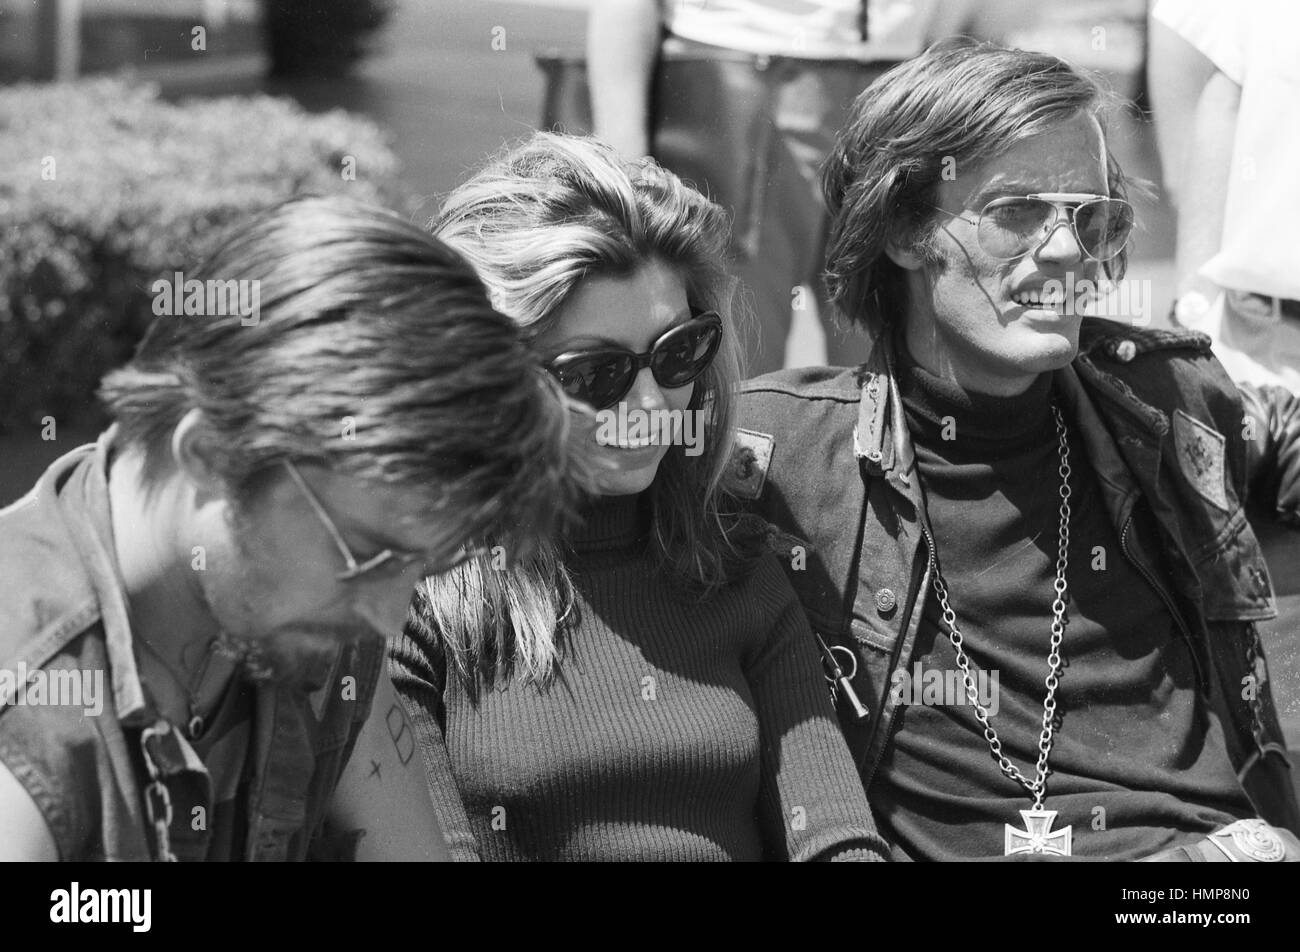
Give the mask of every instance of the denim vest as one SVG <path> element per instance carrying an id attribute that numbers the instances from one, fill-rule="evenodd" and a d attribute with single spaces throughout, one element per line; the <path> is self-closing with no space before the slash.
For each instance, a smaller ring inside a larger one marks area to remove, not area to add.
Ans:
<path id="1" fill-rule="evenodd" d="M 51 465 L 31 492 L 0 514 L 0 671 L 102 672 L 106 689 L 101 713 L 89 717 L 82 706 L 18 704 L 18 697 L 0 698 L 0 760 L 27 790 L 48 825 L 62 860 L 203 860 L 212 832 L 195 818 L 213 816 L 212 779 L 180 729 L 159 716 L 138 674 L 123 589 L 113 552 L 106 476 L 112 429 L 94 445 L 79 447 Z M 301 860 L 321 848 L 317 835 L 344 764 L 369 711 L 383 656 L 383 640 L 372 638 L 341 648 L 308 693 L 285 686 L 259 684 L 256 689 L 251 738 L 251 780 L 246 804 L 245 860 Z M 169 836 L 157 836 L 154 816 L 166 823 Z"/>
<path id="2" fill-rule="evenodd" d="M 1266 440 L 1282 431 L 1250 432 L 1270 419 L 1244 415 L 1242 397 L 1211 353 L 1209 338 L 1190 332 L 1137 329 L 1092 318 L 1083 320 L 1079 353 L 1071 364 L 1055 373 L 1056 390 L 1083 440 L 1123 552 L 1167 605 L 1195 659 L 1200 689 L 1224 719 L 1229 755 L 1247 793 L 1264 819 L 1300 832 L 1300 819 L 1256 623 L 1277 616 L 1268 571 L 1243 506 L 1260 455 L 1249 437 Z M 770 535 L 816 631 L 827 643 L 851 649 L 858 664 L 852 684 L 868 713 L 861 718 L 840 700 L 840 720 L 868 790 L 891 734 L 898 693 L 887 690 L 895 671 L 909 669 L 926 597 L 932 597 L 933 541 L 892 361 L 892 341 L 886 336 L 858 369 L 806 368 L 769 374 L 744 384 L 738 417 L 741 428 L 731 487 L 770 523 Z M 1149 505 L 1159 531 L 1157 540 L 1131 532 L 1137 504 Z"/>

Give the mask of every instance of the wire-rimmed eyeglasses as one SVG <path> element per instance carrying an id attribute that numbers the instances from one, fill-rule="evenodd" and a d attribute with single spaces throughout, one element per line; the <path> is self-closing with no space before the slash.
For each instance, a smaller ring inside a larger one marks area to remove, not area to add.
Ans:
<path id="1" fill-rule="evenodd" d="M 435 567 L 427 552 L 387 548 L 363 560 L 357 558 L 316 494 L 309 486 L 301 473 L 291 460 L 283 459 L 282 464 L 324 526 L 344 560 L 347 569 L 334 573 L 340 581 L 352 581 L 364 576 L 377 574 L 396 575 L 417 564 L 421 565 L 421 575 L 426 576 L 450 571 L 465 562 L 484 554 L 487 550 L 463 544 L 449 563 Z"/>
<path id="2" fill-rule="evenodd" d="M 1077 243 L 1086 256 L 1101 262 L 1109 261 L 1121 253 L 1129 241 L 1135 220 L 1133 208 L 1127 201 L 1090 193 L 1056 192 L 994 198 L 982 208 L 976 221 L 937 206 L 936 210 L 975 225 L 979 248 L 990 257 L 1002 261 L 1015 260 L 1042 247 L 1060 224 L 1063 214 Z"/>

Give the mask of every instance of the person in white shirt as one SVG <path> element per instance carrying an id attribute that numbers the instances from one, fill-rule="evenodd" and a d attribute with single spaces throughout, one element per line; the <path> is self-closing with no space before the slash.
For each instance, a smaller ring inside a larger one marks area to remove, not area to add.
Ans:
<path id="1" fill-rule="evenodd" d="M 1211 335 L 1216 355 L 1235 380 L 1284 386 L 1300 395 L 1300 246 L 1293 239 L 1288 214 L 1300 212 L 1300 178 L 1295 175 L 1295 156 L 1300 153 L 1300 60 L 1296 55 L 1300 8 L 1293 0 L 1243 0 L 1232 5 L 1213 0 L 1160 0 L 1152 10 L 1151 89 L 1165 174 L 1179 209 L 1175 322 Z"/>

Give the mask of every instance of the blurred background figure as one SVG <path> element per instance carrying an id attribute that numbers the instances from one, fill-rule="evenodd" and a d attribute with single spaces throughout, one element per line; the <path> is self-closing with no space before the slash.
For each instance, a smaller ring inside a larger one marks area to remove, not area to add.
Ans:
<path id="1" fill-rule="evenodd" d="M 865 358 L 866 340 L 830 321 L 820 279 L 827 223 L 820 191 L 819 169 L 854 96 L 887 68 L 918 53 L 964 19 L 969 0 L 941 4 L 929 0 L 604 0 L 590 6 L 587 51 L 594 133 L 631 157 L 653 153 L 676 172 L 706 186 L 715 199 L 733 210 L 736 268 L 756 321 L 747 341 L 751 375 L 785 367 L 792 315 L 816 306 L 825 336 L 826 363 L 855 364 Z M 712 145 L 703 162 L 699 146 L 667 141 L 654 126 L 665 111 L 676 111 L 703 97 L 714 102 L 690 137 Z M 695 88 L 669 87 L 678 61 L 723 64 L 693 71 Z"/>
<path id="2" fill-rule="evenodd" d="M 1300 181 L 1294 173 L 1300 141 L 1299 59 L 1300 7 L 1291 0 L 1246 0 L 1228 5 L 1218 0 L 1160 0 L 1152 10 L 1150 74 L 1158 137 L 1169 191 L 1178 208 L 1176 323 L 1208 333 L 1215 340 L 1215 352 L 1234 379 L 1285 386 L 1300 395 L 1300 246 L 1292 236 L 1287 214 L 1300 212 Z"/>

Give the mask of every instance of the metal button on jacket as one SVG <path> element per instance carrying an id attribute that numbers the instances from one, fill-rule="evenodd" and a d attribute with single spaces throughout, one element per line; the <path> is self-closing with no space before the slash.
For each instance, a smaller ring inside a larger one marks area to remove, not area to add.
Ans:
<path id="1" fill-rule="evenodd" d="M 891 611 L 895 608 L 897 603 L 895 594 L 890 588 L 882 588 L 876 592 L 874 598 L 877 609 L 883 614 Z"/>

